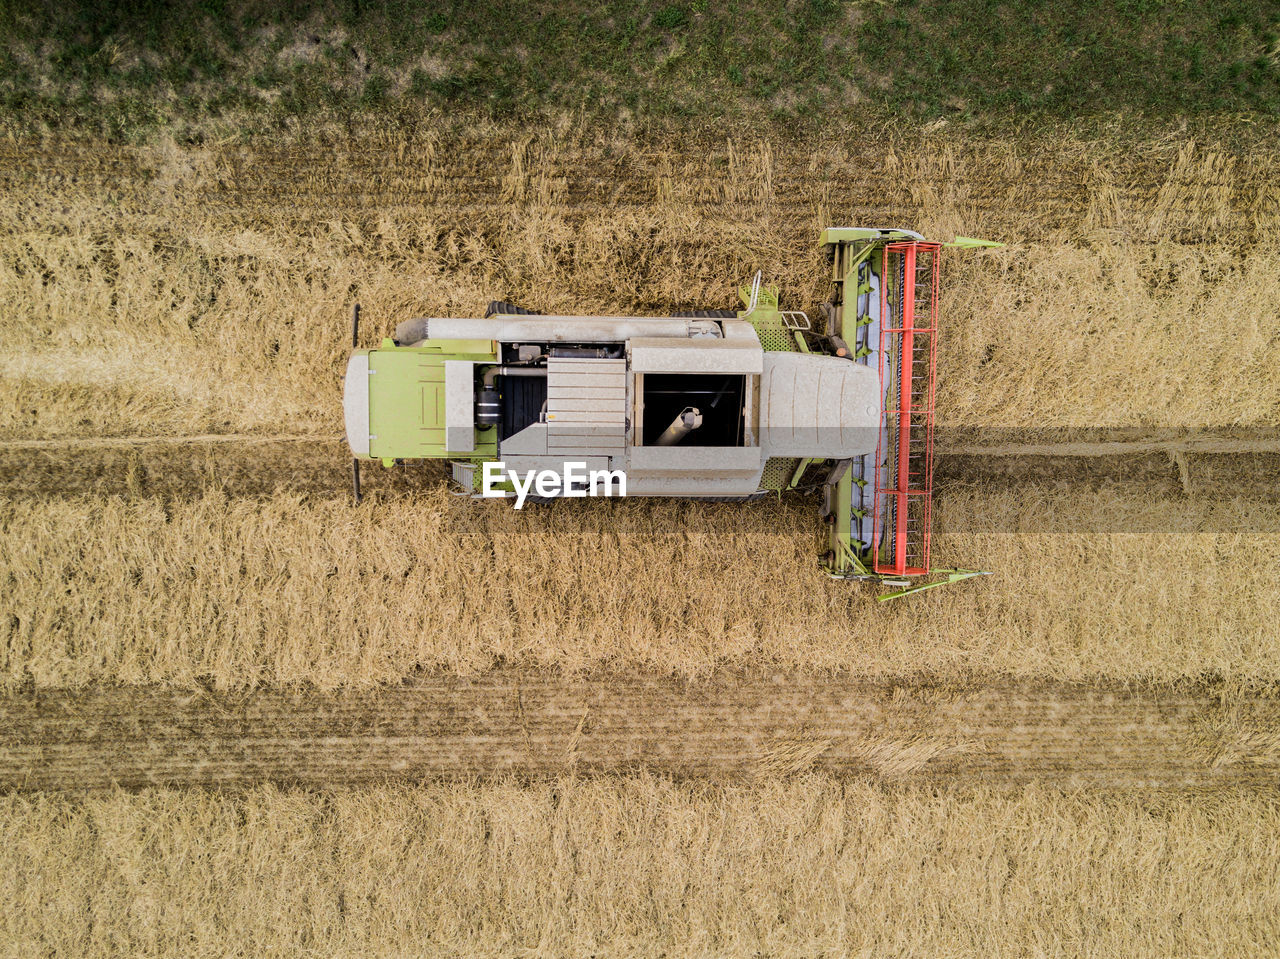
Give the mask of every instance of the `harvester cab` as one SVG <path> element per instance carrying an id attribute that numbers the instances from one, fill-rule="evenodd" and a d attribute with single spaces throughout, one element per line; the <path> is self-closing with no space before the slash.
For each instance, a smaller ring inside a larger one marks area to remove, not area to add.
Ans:
<path id="1" fill-rule="evenodd" d="M 448 459 L 454 482 L 470 494 L 544 498 L 612 494 L 742 500 L 793 490 L 819 488 L 828 543 L 819 563 L 833 577 L 876 581 L 893 588 L 882 600 L 979 574 L 973 570 L 943 570 L 944 579 L 929 583 L 932 452 L 940 245 L 906 230 L 827 229 L 821 239 L 832 264 L 833 292 L 817 325 L 803 312 L 780 309 L 777 288 L 762 285 L 760 275 L 739 290 L 742 310 L 706 311 L 664 317 L 544 315 L 495 301 L 482 318 L 430 318 L 405 321 L 377 349 L 353 349 L 345 378 L 344 409 L 357 496 L 360 460 Z M 353 346 L 358 338 L 358 307 L 353 324 Z M 959 239 L 960 246 L 989 244 Z"/>

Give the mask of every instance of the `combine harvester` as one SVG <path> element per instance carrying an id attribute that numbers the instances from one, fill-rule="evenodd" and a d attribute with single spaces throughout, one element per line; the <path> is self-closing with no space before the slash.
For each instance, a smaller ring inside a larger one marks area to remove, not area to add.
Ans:
<path id="1" fill-rule="evenodd" d="M 482 318 L 436 318 L 407 320 L 375 350 L 354 349 L 347 368 L 343 403 L 357 498 L 360 460 L 450 459 L 454 481 L 471 494 L 547 498 L 625 491 L 625 495 L 740 500 L 819 486 L 828 541 L 819 563 L 833 577 L 877 582 L 891 590 L 878 598 L 890 599 L 975 576 L 980 570 L 929 569 L 939 272 L 942 248 L 998 245 L 964 238 L 943 245 L 906 230 L 825 229 L 821 242 L 831 261 L 834 289 L 817 327 L 804 312 L 780 310 L 777 289 L 756 281 L 741 290 L 743 311 L 701 311 L 665 317 L 540 315 L 497 301 Z M 353 314 L 353 346 L 357 346 L 359 306 Z"/>

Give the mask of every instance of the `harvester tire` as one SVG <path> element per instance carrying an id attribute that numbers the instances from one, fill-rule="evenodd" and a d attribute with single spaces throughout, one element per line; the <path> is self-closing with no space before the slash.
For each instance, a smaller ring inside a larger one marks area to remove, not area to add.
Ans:
<path id="1" fill-rule="evenodd" d="M 536 311 L 521 307 L 507 301 L 491 301 L 488 306 L 484 315 L 484 319 L 497 315 L 541 315 Z"/>
<path id="2" fill-rule="evenodd" d="M 699 310 L 697 311 L 689 311 L 679 312 L 671 314 L 671 318 L 690 318 L 713 319 L 735 319 L 738 315 L 736 311 L 730 310 Z"/>

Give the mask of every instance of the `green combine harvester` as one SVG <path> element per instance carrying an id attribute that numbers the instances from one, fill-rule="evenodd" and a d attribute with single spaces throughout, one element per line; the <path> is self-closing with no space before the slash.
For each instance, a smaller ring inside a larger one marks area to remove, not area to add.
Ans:
<path id="1" fill-rule="evenodd" d="M 832 577 L 879 582 L 885 600 L 982 574 L 974 569 L 929 569 L 939 268 L 943 245 L 906 230 L 831 228 L 822 233 L 835 287 L 816 324 L 806 313 L 780 309 L 778 290 L 755 281 L 739 290 L 744 309 L 694 312 L 666 317 L 541 315 L 504 302 L 492 302 L 483 318 L 409 319 L 376 349 L 354 349 L 345 375 L 344 412 L 357 500 L 361 461 L 450 460 L 453 480 L 472 495 L 512 497 L 517 508 L 530 500 L 597 495 L 663 496 L 715 500 L 747 500 L 797 489 L 820 488 L 827 543 L 819 562 Z M 989 246 L 988 242 L 958 237 L 951 247 Z M 359 306 L 353 314 L 353 347 L 357 345 Z"/>

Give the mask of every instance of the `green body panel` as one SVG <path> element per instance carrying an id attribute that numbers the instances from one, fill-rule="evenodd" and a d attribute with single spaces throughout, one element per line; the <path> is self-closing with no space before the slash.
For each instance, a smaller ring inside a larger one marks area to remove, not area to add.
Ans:
<path id="1" fill-rule="evenodd" d="M 853 476 L 851 471 L 847 470 L 835 485 L 831 506 L 835 521 L 829 528 L 829 560 L 826 567 L 833 575 L 871 578 L 870 566 L 871 560 L 870 552 L 860 552 L 851 531 L 850 517 L 854 514 L 852 490 L 855 484 L 861 482 Z"/>
<path id="2" fill-rule="evenodd" d="M 451 455 L 445 446 L 445 360 L 496 361 L 494 342 L 486 340 L 438 340 L 419 347 L 401 348 L 384 341 L 383 347 L 369 352 L 369 410 L 370 456 L 384 460 L 432 458 L 445 458 Z M 454 455 L 458 459 L 477 460 L 496 455 L 496 430 L 477 431 L 475 450 Z"/>
<path id="3" fill-rule="evenodd" d="M 861 265 L 869 260 L 869 270 L 878 277 L 880 272 L 880 265 L 874 255 L 880 248 L 880 244 L 869 244 L 855 257 L 843 279 L 842 292 L 841 329 L 835 332 L 848 342 L 853 342 L 859 327 L 871 320 L 867 317 L 858 316 L 858 302 L 860 290 L 857 278 Z"/>
<path id="4" fill-rule="evenodd" d="M 799 461 L 787 485 L 787 489 L 793 489 L 798 486 L 804 474 L 810 466 L 821 461 L 819 458 L 802 458 Z"/>

